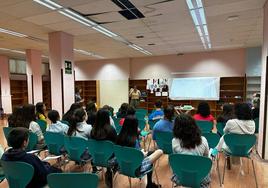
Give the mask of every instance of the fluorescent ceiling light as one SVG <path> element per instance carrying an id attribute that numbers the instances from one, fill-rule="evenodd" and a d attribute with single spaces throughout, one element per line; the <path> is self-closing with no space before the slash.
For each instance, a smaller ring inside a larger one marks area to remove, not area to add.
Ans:
<path id="1" fill-rule="evenodd" d="M 3 33 L 9 34 L 14 36 L 21 37 L 27 37 L 27 35 L 13 31 L 4 29 L 2 28 L 0 28 L 0 32 Z"/>
<path id="2" fill-rule="evenodd" d="M 73 16 L 68 14 L 67 13 L 62 11 L 57 11 L 60 13 L 78 22 L 82 24 L 90 27 L 91 25 Z"/>
<path id="3" fill-rule="evenodd" d="M 38 3 L 44 6 L 45 6 L 50 9 L 54 10 L 62 8 L 62 6 L 50 0 L 33 0 L 33 1 Z"/>
<path id="4" fill-rule="evenodd" d="M 68 9 L 64 9 L 64 11 L 67 11 L 65 12 L 70 13 L 68 14 L 78 18 L 79 19 L 91 25 L 96 25 L 98 24 L 86 18 L 75 12 Z"/>
<path id="5" fill-rule="evenodd" d="M 211 48 L 211 43 L 208 43 L 208 48 Z"/>
<path id="6" fill-rule="evenodd" d="M 191 0 L 186 0 L 188 6 L 190 10 L 193 9 L 194 9 L 194 7 Z"/>
<path id="7" fill-rule="evenodd" d="M 198 26 L 199 24 L 197 16 L 195 10 L 191 10 L 190 12 L 195 25 Z"/>
<path id="8" fill-rule="evenodd" d="M 103 27 L 98 25 L 99 26 L 93 27 L 92 28 L 108 36 L 109 37 L 114 38 L 112 37 L 117 37 L 118 35 L 110 31 Z"/>
<path id="9" fill-rule="evenodd" d="M 143 53 L 147 55 L 152 55 L 152 53 L 134 44 L 129 44 L 128 46 L 134 49 Z"/>
<path id="10" fill-rule="evenodd" d="M 94 57 L 102 59 L 105 57 L 92 53 L 94 52 L 89 52 L 84 50 L 78 49 L 74 49 L 75 52 L 85 55 Z"/>
<path id="11" fill-rule="evenodd" d="M 196 0 L 197 4 L 198 9 L 199 8 L 203 7 L 202 0 Z"/>
<path id="12" fill-rule="evenodd" d="M 204 10 L 203 8 L 199 8 L 199 12 L 201 19 L 202 24 L 205 25 L 206 24 L 206 20 Z"/>
<path id="13" fill-rule="evenodd" d="M 203 25 L 203 28 L 205 35 L 209 35 L 207 25 Z"/>
<path id="14" fill-rule="evenodd" d="M 6 51 L 17 53 L 24 54 L 27 52 L 23 51 L 17 50 L 5 48 L 0 48 L 0 50 L 5 51 Z"/>
<path id="15" fill-rule="evenodd" d="M 200 37 L 204 36 L 203 35 L 202 31 L 201 30 L 200 26 L 197 26 L 196 28 L 198 32 Z"/>

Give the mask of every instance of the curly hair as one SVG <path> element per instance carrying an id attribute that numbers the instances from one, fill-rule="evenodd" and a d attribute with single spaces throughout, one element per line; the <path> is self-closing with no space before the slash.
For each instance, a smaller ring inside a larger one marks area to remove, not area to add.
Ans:
<path id="1" fill-rule="evenodd" d="M 189 149 L 193 149 L 197 146 L 201 144 L 202 141 L 201 136 L 201 132 L 197 125 L 195 121 L 190 115 L 182 114 L 178 116 L 177 117 L 175 120 L 173 132 L 175 138 L 179 139 L 181 142 L 181 147 Z"/>
<path id="2" fill-rule="evenodd" d="M 210 114 L 210 108 L 208 103 L 204 101 L 202 102 L 200 102 L 198 106 L 197 113 L 201 115 L 203 117 L 208 117 Z"/>

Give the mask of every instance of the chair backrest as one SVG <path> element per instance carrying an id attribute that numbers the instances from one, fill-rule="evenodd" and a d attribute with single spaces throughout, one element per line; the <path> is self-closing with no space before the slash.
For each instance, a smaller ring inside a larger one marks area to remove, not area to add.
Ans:
<path id="1" fill-rule="evenodd" d="M 181 185 L 187 187 L 200 188 L 200 184 L 203 179 L 207 176 L 210 171 L 212 166 L 212 162 L 209 158 L 201 156 L 190 155 L 180 154 L 173 154 L 169 155 L 169 163 L 172 169 L 174 174 L 176 174 L 178 178 Z"/>
<path id="2" fill-rule="evenodd" d="M 162 151 L 166 154 L 171 154 L 173 152 L 172 149 L 172 145 L 173 133 L 171 132 L 164 132 L 156 131 L 153 133 L 156 140 L 157 145 L 159 149 L 164 150 Z"/>
<path id="3" fill-rule="evenodd" d="M 259 133 L 259 118 L 255 118 L 257 119 L 254 119 L 255 125 L 255 134 Z"/>
<path id="4" fill-rule="evenodd" d="M 160 121 L 158 120 L 149 120 L 148 123 L 151 131 L 152 129 L 153 131 L 153 128 L 157 121 Z"/>
<path id="5" fill-rule="evenodd" d="M 224 135 L 224 131 L 223 130 L 225 126 L 225 123 L 221 122 L 219 122 L 216 124 L 217 132 L 220 136 L 223 136 Z"/>
<path id="6" fill-rule="evenodd" d="M 203 133 L 202 135 L 206 138 L 208 142 L 209 148 L 215 148 L 219 142 L 220 138 L 220 136 L 218 134 L 214 133 Z"/>
<path id="7" fill-rule="evenodd" d="M 31 165 L 24 162 L 8 161 L 1 160 L 1 164 L 3 168 L 5 175 L 6 179 L 8 180 L 9 188 L 24 188 L 28 185 L 32 178 L 34 173 L 34 169 Z"/>
<path id="8" fill-rule="evenodd" d="M 144 120 L 145 116 L 145 114 L 138 112 L 136 112 L 135 115 L 138 120 Z"/>
<path id="9" fill-rule="evenodd" d="M 6 141 L 8 139 L 8 135 L 9 133 L 12 129 L 12 127 L 3 127 L 4 137 L 5 135 Z"/>
<path id="10" fill-rule="evenodd" d="M 125 175 L 131 177 L 135 178 L 136 176 L 135 172 L 141 165 L 144 158 L 144 157 L 143 153 L 139 150 L 134 148 L 126 147 L 115 145 L 114 146 L 114 153 L 120 169 L 120 173 Z"/>
<path id="11" fill-rule="evenodd" d="M 69 126 L 71 124 L 69 122 L 65 120 L 61 120 L 60 122 Z"/>
<path id="12" fill-rule="evenodd" d="M 245 134 L 227 134 L 225 135 L 224 136 L 224 140 L 226 144 L 231 152 L 231 155 L 241 157 L 246 157 L 249 155 L 250 151 L 251 148 L 255 145 L 256 141 L 256 137 L 253 133 L 253 135 Z"/>
<path id="13" fill-rule="evenodd" d="M 197 126 L 199 127 L 203 134 L 204 133 L 208 133 L 212 131 L 213 127 L 213 123 L 209 121 L 196 121 Z"/>
<path id="14" fill-rule="evenodd" d="M 121 127 L 119 123 L 121 119 L 121 118 L 112 117 L 114 122 L 117 134 L 119 134 L 122 128 L 122 125 Z"/>
<path id="15" fill-rule="evenodd" d="M 46 132 L 47 125 L 47 122 L 44 120 L 39 119 L 37 120 L 36 121 L 40 127 L 40 128 L 43 134 L 44 133 Z"/>
<path id="16" fill-rule="evenodd" d="M 144 129 L 146 125 L 146 121 L 143 119 L 138 119 L 138 126 L 141 131 L 144 130 Z"/>
<path id="17" fill-rule="evenodd" d="M 52 173 L 47 176 L 48 184 L 50 188 L 72 188 L 76 187 L 81 188 L 89 188 L 87 187 L 93 188 L 97 188 L 98 186 L 98 177 L 96 174 L 86 173 Z"/>
<path id="18" fill-rule="evenodd" d="M 69 159 L 70 159 L 77 162 L 81 162 L 81 156 L 85 151 L 87 147 L 87 140 L 84 139 L 79 137 L 71 136 L 65 136 L 64 139 L 64 147 L 66 150 L 68 154 Z"/>
<path id="19" fill-rule="evenodd" d="M 89 139 L 88 142 L 88 146 L 90 155 L 92 156 L 94 165 L 104 167 L 108 167 L 108 161 L 113 154 L 113 143 L 109 141 L 98 141 L 93 139 Z"/>
<path id="20" fill-rule="evenodd" d="M 143 114 L 144 114 L 144 117 L 147 113 L 147 110 L 142 108 L 138 108 L 137 107 L 136 112 Z"/>
<path id="21" fill-rule="evenodd" d="M 49 152 L 50 153 L 54 155 L 59 155 L 61 154 L 60 151 L 64 146 L 64 135 L 60 133 L 49 132 L 49 131 L 44 134 L 44 136 L 45 142 L 48 148 Z"/>

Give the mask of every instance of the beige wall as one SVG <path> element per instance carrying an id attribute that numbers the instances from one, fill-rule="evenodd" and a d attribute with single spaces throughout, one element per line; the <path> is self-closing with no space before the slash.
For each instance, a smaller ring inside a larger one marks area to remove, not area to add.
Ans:
<path id="1" fill-rule="evenodd" d="M 100 90 L 100 105 L 101 107 L 106 104 L 112 106 L 115 110 L 116 113 L 122 103 L 127 102 L 128 104 L 128 80 L 100 80 L 99 84 Z"/>

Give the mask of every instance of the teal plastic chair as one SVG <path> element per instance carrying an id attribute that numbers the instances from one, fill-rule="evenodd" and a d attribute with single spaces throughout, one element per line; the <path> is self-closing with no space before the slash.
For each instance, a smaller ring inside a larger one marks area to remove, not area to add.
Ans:
<path id="1" fill-rule="evenodd" d="M 38 138 L 36 134 L 31 132 L 29 132 L 29 141 L 28 145 L 26 149 L 27 152 L 30 151 L 34 150 L 38 142 Z M 3 127 L 4 137 L 5 135 L 6 140 L 7 140 L 9 132 L 14 128 L 10 127 Z"/>
<path id="2" fill-rule="evenodd" d="M 38 119 L 40 120 L 36 120 L 36 121 L 40 127 L 41 130 L 43 134 L 46 132 L 47 124 L 47 122 L 43 120 Z"/>
<path id="3" fill-rule="evenodd" d="M 131 178 L 137 178 L 141 180 L 142 178 L 145 174 L 143 174 L 139 176 L 136 175 L 136 171 L 141 165 L 144 158 L 144 157 L 143 153 L 139 150 L 134 148 L 129 147 L 125 147 L 117 145 L 114 145 L 114 153 L 119 166 L 119 173 L 123 175 L 128 176 L 129 180 L 130 188 L 131 186 Z M 153 170 L 150 170 L 146 173 L 148 173 Z"/>
<path id="4" fill-rule="evenodd" d="M 49 188 L 75 188 L 73 187 L 82 188 L 97 188 L 98 186 L 98 177 L 96 174 L 86 173 L 51 173 L 53 174 L 49 174 L 47 177 Z"/>
<path id="5" fill-rule="evenodd" d="M 197 126 L 199 127 L 202 133 L 210 133 L 212 131 L 213 127 L 213 123 L 209 121 L 196 121 Z"/>
<path id="6" fill-rule="evenodd" d="M 1 164 L 3 168 L 5 175 L 9 185 L 9 188 L 24 188 L 28 185 L 32 178 L 34 173 L 34 169 L 31 165 L 24 162 L 8 161 L 1 160 Z"/>
<path id="7" fill-rule="evenodd" d="M 227 157 L 232 156 L 238 157 L 242 157 L 246 158 L 251 159 L 253 170 L 254 175 L 255 179 L 256 187 L 258 187 L 257 179 L 255 169 L 254 162 L 251 158 L 250 156 L 252 149 L 256 142 L 256 137 L 255 135 L 237 134 L 225 134 L 224 137 L 225 144 L 228 146 L 229 150 L 223 150 L 223 151 L 225 155 L 224 169 L 223 173 L 222 184 L 224 183 L 225 169 L 226 167 Z"/>
<path id="8" fill-rule="evenodd" d="M 66 149 L 68 156 L 69 159 L 76 162 L 80 164 L 84 164 L 89 161 L 90 161 L 90 159 L 86 160 L 83 160 L 81 157 L 84 152 L 85 152 L 88 147 L 87 140 L 83 139 L 83 138 L 72 136 L 65 136 L 64 139 L 64 148 Z"/>
<path id="9" fill-rule="evenodd" d="M 68 121 L 62 120 L 60 122 L 69 126 L 70 126 L 70 123 Z"/>
<path id="10" fill-rule="evenodd" d="M 135 115 L 138 120 L 144 120 L 145 116 L 145 114 L 137 112 L 136 111 Z"/>
<path id="11" fill-rule="evenodd" d="M 223 136 L 224 135 L 224 131 L 223 130 L 225 126 L 225 123 L 219 122 L 216 124 L 217 132 L 220 136 Z"/>
<path id="12" fill-rule="evenodd" d="M 112 117 L 114 122 L 117 134 L 119 134 L 122 128 L 122 127 L 119 123 L 121 119 L 121 118 Z"/>
<path id="13" fill-rule="evenodd" d="M 257 119 L 254 119 L 255 125 L 255 134 L 258 134 L 259 132 L 259 118 L 255 118 Z"/>
<path id="14" fill-rule="evenodd" d="M 45 142 L 48 148 L 49 153 L 53 155 L 62 155 L 61 150 L 64 146 L 64 135 L 60 133 L 49 132 L 49 131 L 44 134 L 44 136 Z"/>
<path id="15" fill-rule="evenodd" d="M 108 161 L 112 156 L 113 154 L 113 148 L 114 144 L 112 142 L 108 141 L 98 141 L 93 139 L 89 139 L 88 142 L 88 144 L 89 152 L 92 157 L 93 163 L 95 166 L 106 167 L 106 168 L 109 166 Z"/>
<path id="16" fill-rule="evenodd" d="M 203 136 L 207 139 L 209 147 L 210 148 L 215 148 L 219 142 L 220 138 L 220 136 L 218 134 L 214 133 L 203 133 Z M 217 155 L 216 159 L 217 165 L 216 163 L 217 172 L 219 180 L 220 185 L 221 187 L 221 177 L 219 167 L 219 158 Z"/>
<path id="17" fill-rule="evenodd" d="M 160 121 L 158 120 L 149 120 L 148 123 L 151 131 L 152 129 L 153 131 L 153 128 L 157 121 Z"/>
<path id="18" fill-rule="evenodd" d="M 153 137 L 154 137 L 156 142 L 159 149 L 164 150 L 162 151 L 166 154 L 171 154 L 173 153 L 172 149 L 172 145 L 173 133 L 171 132 L 161 132 L 157 131 L 153 133 Z"/>
<path id="19" fill-rule="evenodd" d="M 141 108 L 137 108 L 136 111 L 137 113 L 141 113 L 142 114 L 147 115 L 148 111 L 145 109 Z"/>
<path id="20" fill-rule="evenodd" d="M 191 155 L 179 154 L 172 154 L 170 155 L 169 156 L 169 163 L 171 167 L 174 174 L 176 174 L 181 185 L 186 187 L 199 188 L 202 181 L 209 173 L 211 169 L 212 165 L 212 163 L 211 159 L 207 158 L 207 157 Z M 174 183 L 173 181 L 172 187 L 174 187 Z"/>

